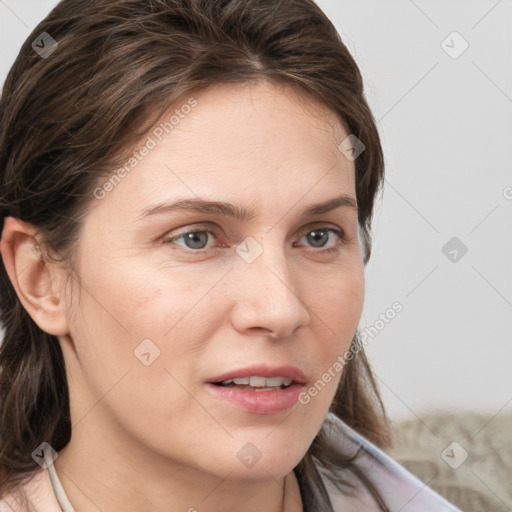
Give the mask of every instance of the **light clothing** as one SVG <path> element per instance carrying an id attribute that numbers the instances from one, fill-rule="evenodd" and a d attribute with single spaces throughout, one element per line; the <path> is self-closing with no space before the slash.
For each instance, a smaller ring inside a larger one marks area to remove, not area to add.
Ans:
<path id="1" fill-rule="evenodd" d="M 362 447 L 359 456 L 355 459 L 354 464 L 361 469 L 362 473 L 370 479 L 391 512 L 462 512 L 458 508 L 451 504 L 402 466 L 369 441 L 356 432 L 332 413 L 328 413 L 323 428 L 327 430 L 329 436 L 333 438 L 345 454 L 354 454 Z M 343 474 L 343 478 L 352 481 L 359 489 L 358 495 L 351 498 L 343 494 L 339 491 L 322 476 L 330 497 L 335 512 L 380 512 L 380 508 L 363 486 L 361 482 L 353 477 L 350 471 L 347 475 Z"/>
<path id="2" fill-rule="evenodd" d="M 361 448 L 360 453 L 354 463 L 371 481 L 391 511 L 410 512 L 462 512 L 452 505 L 378 448 L 360 435 L 333 414 L 329 412 L 322 427 L 333 438 L 346 455 L 354 454 Z M 9 496 L 0 501 L 0 512 L 75 512 L 69 502 L 53 465 L 49 464 L 47 469 L 38 470 L 34 478 L 23 487 L 28 497 L 29 504 L 28 508 L 16 500 L 15 496 Z M 321 476 L 328 492 L 335 512 L 380 512 L 379 506 L 361 482 L 349 470 L 342 473 L 343 480 L 352 482 L 357 490 L 352 496 L 342 493 L 326 477 L 325 470 L 319 468 Z M 287 477 L 286 482 L 287 489 L 297 489 L 296 479 Z"/>

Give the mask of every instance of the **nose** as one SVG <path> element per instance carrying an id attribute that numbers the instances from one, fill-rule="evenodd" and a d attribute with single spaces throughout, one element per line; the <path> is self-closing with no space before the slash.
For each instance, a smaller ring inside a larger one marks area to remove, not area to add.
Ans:
<path id="1" fill-rule="evenodd" d="M 299 327 L 308 325 L 310 321 L 310 314 L 306 305 L 300 296 L 299 276 L 291 272 L 285 254 L 280 250 L 270 250 L 267 246 L 258 258 L 250 264 L 243 260 L 237 261 L 237 268 L 235 274 L 235 304 L 232 316 L 233 325 L 240 332 L 248 333 L 255 332 L 260 332 L 271 338 L 284 338 L 293 334 Z"/>

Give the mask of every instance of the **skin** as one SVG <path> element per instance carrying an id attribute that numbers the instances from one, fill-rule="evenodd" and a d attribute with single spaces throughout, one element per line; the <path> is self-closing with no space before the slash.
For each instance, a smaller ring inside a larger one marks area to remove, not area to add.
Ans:
<path id="1" fill-rule="evenodd" d="M 240 85 L 222 85 L 195 95 L 197 106 L 103 199 L 92 198 L 75 251 L 73 279 L 62 266 L 40 260 L 33 249 L 39 233 L 31 226 L 11 218 L 6 222 L 1 247 L 5 264 L 23 304 L 41 328 L 59 337 L 67 367 L 73 428 L 71 441 L 59 454 L 54 466 L 76 512 L 104 510 L 141 511 L 282 511 L 283 482 L 297 484 L 293 472 L 319 430 L 333 398 L 340 374 L 308 403 L 274 415 L 251 414 L 209 395 L 203 382 L 229 370 L 259 363 L 296 365 L 306 375 L 308 388 L 349 348 L 360 318 L 364 299 L 364 272 L 355 210 L 345 206 L 314 217 L 301 217 L 306 207 L 345 194 L 355 197 L 355 166 L 337 148 L 349 132 L 327 107 L 293 88 L 263 81 Z M 255 211 L 254 218 L 245 222 L 216 214 L 171 212 L 142 216 L 141 212 L 182 197 L 198 197 L 240 204 Z M 151 339 L 161 354 L 147 367 L 133 353 L 144 339 Z M 249 236 L 264 250 L 252 263 L 247 263 L 235 250 Z M 236 453 L 250 441 L 263 455 L 253 467 L 244 466 Z M 343 229 L 347 240 L 341 241 L 333 231 L 316 242 L 309 232 L 322 227 Z M 169 238 L 201 228 L 204 236 L 193 246 L 182 237 L 170 243 Z M 288 510 L 302 510 L 298 490 L 290 491 Z M 167 120 L 178 106 L 162 117 Z"/>

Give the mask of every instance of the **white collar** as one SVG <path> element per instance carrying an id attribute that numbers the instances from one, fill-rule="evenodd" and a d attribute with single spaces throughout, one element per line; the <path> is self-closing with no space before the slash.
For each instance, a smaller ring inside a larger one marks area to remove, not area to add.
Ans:
<path id="1" fill-rule="evenodd" d="M 69 500 L 59 479 L 57 474 L 53 463 L 50 463 L 47 468 L 49 473 L 50 478 L 55 494 L 61 508 L 62 512 L 75 512 L 75 511 Z"/>

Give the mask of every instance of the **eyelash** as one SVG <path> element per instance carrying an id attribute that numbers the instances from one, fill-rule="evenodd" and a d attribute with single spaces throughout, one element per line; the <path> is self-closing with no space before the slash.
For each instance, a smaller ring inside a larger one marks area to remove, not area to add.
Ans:
<path id="1" fill-rule="evenodd" d="M 318 249 L 318 252 L 322 252 L 328 254 L 339 251 L 340 249 L 340 245 L 347 241 L 344 231 L 340 229 L 327 226 L 321 226 L 310 229 L 302 234 L 301 238 L 315 231 L 322 231 L 333 232 L 339 239 L 340 243 L 333 247 L 327 249 L 311 247 L 311 249 Z M 169 238 L 163 240 L 163 244 L 170 244 L 183 237 L 184 235 L 198 233 L 207 233 L 215 236 L 215 231 L 204 229 L 193 229 L 195 230 L 190 230 Z M 200 254 L 208 250 L 208 248 L 198 249 L 192 249 L 181 246 L 186 253 Z"/>

